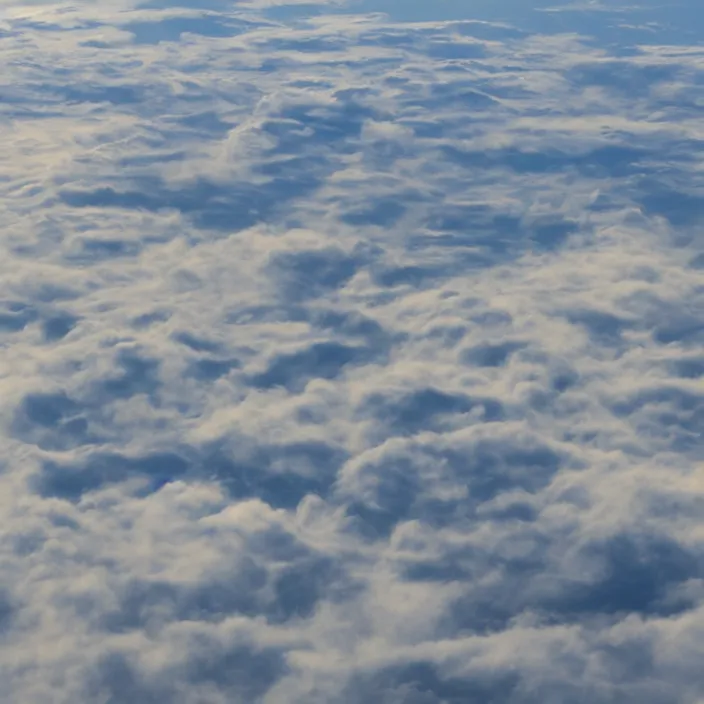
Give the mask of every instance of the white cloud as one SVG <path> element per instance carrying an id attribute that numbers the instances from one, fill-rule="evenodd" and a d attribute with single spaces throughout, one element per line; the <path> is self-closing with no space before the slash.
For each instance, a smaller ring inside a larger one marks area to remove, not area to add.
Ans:
<path id="1" fill-rule="evenodd" d="M 701 278 L 700 52 L 656 24 L 656 7 L 619 9 L 633 29 L 614 45 L 601 7 L 549 14 L 543 31 L 488 22 L 409 22 L 322 3 L 311 20 L 292 2 L 169 6 L 116 3 L 2 4 L 2 90 L 0 312 L 2 467 L 0 478 L 0 675 L 11 703 L 160 702 L 191 704 L 323 702 L 584 702 L 697 703 L 704 694 L 698 669 L 702 644 L 701 532 L 704 327 Z"/>

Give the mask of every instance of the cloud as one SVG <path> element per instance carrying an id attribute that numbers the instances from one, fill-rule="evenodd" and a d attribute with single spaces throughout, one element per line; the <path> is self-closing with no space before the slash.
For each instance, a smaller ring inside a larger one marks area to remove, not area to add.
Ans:
<path id="1" fill-rule="evenodd" d="M 701 217 L 700 28 L 692 2 L 665 16 L 655 3 L 578 6 L 516 3 L 274 2 L 115 2 L 2 4 L 2 244 L 0 263 L 1 437 L 0 673 L 7 702 L 105 702 L 210 704 L 550 702 L 699 703 L 703 610 L 701 528 L 704 395 Z"/>

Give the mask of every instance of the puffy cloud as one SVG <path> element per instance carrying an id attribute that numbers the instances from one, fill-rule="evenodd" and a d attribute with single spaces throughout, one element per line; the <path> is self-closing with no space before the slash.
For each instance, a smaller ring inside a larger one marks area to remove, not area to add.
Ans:
<path id="1" fill-rule="evenodd" d="M 2 471 L 0 475 L 0 674 L 7 702 L 327 703 L 620 702 L 697 704 L 704 697 L 699 664 L 704 643 L 702 564 L 703 300 L 699 25 L 693 4 L 665 17 L 655 3 L 546 7 L 548 3 L 447 3 L 446 7 L 392 2 L 115 2 L 2 4 L 2 245 L 0 295 Z"/>

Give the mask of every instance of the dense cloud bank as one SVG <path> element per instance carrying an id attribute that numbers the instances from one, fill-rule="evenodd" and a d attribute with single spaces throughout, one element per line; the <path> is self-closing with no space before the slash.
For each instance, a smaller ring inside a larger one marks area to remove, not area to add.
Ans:
<path id="1" fill-rule="evenodd" d="M 0 391 L 2 395 L 0 622 L 2 700 L 11 704 L 362 704 L 700 704 L 704 699 L 704 466 L 704 353 L 703 142 L 704 64 L 695 12 L 610 4 L 568 9 L 477 3 L 475 22 L 450 2 L 433 16 L 410 3 L 406 19 L 393 2 L 303 5 L 268 2 L 107 2 L 62 4 L 4 2 L 0 5 L 1 121 Z"/>

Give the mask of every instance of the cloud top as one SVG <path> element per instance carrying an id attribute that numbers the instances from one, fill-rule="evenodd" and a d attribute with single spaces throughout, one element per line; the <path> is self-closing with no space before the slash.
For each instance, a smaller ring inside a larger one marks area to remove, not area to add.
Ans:
<path id="1" fill-rule="evenodd" d="M 0 270 L 1 420 L 0 676 L 11 704 L 109 704 L 483 703 L 698 704 L 704 695 L 700 670 L 704 622 L 701 525 L 704 406 L 702 238 L 700 27 L 692 3 L 668 14 L 653 3 L 597 5 L 419 3 L 147 2 L 0 4 L 2 205 Z"/>

